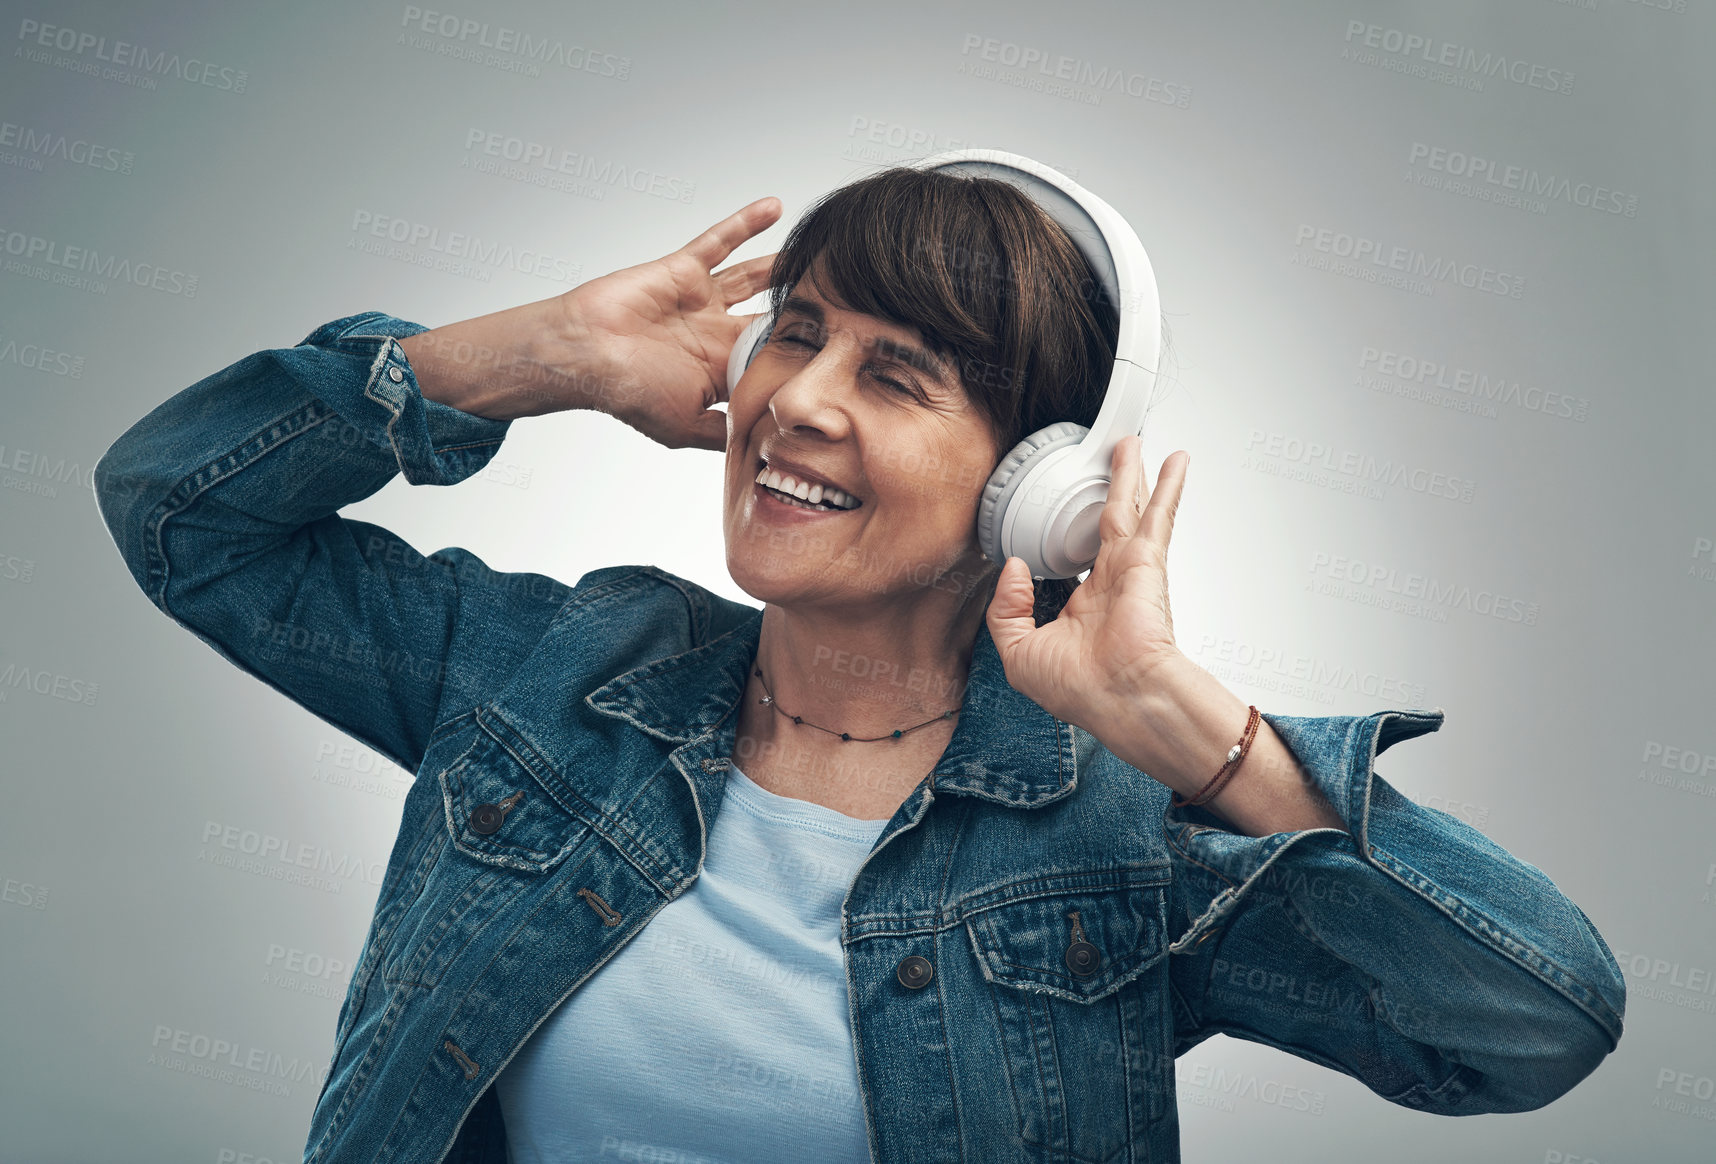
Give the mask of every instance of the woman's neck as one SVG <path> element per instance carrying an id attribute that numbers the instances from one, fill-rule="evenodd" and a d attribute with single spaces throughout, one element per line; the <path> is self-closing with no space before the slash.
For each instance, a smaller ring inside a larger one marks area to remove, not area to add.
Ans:
<path id="1" fill-rule="evenodd" d="M 733 759 L 753 780 L 778 793 L 823 804 L 860 819 L 887 818 L 936 763 L 952 737 L 965 696 L 973 651 L 999 570 L 960 592 L 928 591 L 905 603 L 893 595 L 872 604 L 765 606 L 756 655 L 748 674 L 739 712 Z"/>
<path id="2" fill-rule="evenodd" d="M 877 623 L 768 605 L 739 713 L 733 760 L 752 780 L 780 794 L 820 803 L 862 820 L 886 819 L 934 765 L 952 737 L 967 686 L 971 656 L 987 601 L 960 606 L 960 619 L 945 618 L 933 626 L 895 620 Z M 838 738 L 842 731 L 856 738 L 849 741 Z"/>
<path id="3" fill-rule="evenodd" d="M 962 705 L 971 655 L 988 602 L 969 595 L 963 601 L 890 606 L 869 617 L 824 607 L 796 608 L 766 604 L 751 679 L 760 668 L 767 691 L 781 711 L 831 730 L 869 739 L 909 728 Z"/>

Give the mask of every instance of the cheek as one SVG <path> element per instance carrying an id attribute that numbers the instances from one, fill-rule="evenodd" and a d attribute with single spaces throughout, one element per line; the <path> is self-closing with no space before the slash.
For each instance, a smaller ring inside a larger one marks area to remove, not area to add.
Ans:
<path id="1" fill-rule="evenodd" d="M 728 454 L 729 461 L 748 462 L 753 457 L 755 430 L 763 411 L 761 400 L 741 397 L 735 397 L 729 401 L 726 411 L 727 421 Z"/>
<path id="2" fill-rule="evenodd" d="M 766 403 L 767 395 L 757 387 L 759 382 L 758 373 L 753 369 L 743 374 L 737 384 L 732 386 L 727 405 L 728 415 L 737 419 L 753 420 Z"/>
<path id="3" fill-rule="evenodd" d="M 939 542 L 975 537 L 975 525 L 987 472 L 961 460 L 952 462 L 903 482 L 892 498 L 902 517 L 903 535 L 910 538 L 918 534 Z"/>
<path id="4" fill-rule="evenodd" d="M 938 487 L 943 499 L 943 505 L 962 522 L 974 522 L 988 481 L 995 465 L 995 459 L 989 458 L 978 441 L 974 440 L 963 447 L 952 450 L 943 462 L 946 467 L 938 479 Z"/>

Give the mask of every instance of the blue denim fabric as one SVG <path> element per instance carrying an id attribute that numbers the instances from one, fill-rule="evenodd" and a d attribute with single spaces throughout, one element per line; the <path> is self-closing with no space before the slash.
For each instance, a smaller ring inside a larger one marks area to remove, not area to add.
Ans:
<path id="1" fill-rule="evenodd" d="M 336 515 L 401 472 L 412 484 L 453 485 L 490 460 L 510 427 L 423 399 L 397 339 L 425 329 L 377 311 L 330 321 L 294 347 L 256 353 L 174 395 L 122 435 L 97 465 L 97 501 L 127 565 L 150 600 L 236 665 L 416 774 L 335 1036 L 330 1072 L 314 1111 L 304 1159 L 312 1164 L 504 1162 L 504 1133 L 491 1082 L 543 1019 L 698 876 L 707 828 L 720 809 L 739 700 L 757 643 L 761 612 L 648 565 L 594 569 L 571 586 L 539 574 L 498 572 L 458 547 L 424 556 L 383 528 Z M 1622 1029 L 1624 978 L 1594 926 L 1544 875 L 1447 814 L 1412 803 L 1375 772 L 1381 751 L 1441 726 L 1443 712 L 1409 709 L 1313 718 L 1265 714 L 1349 827 L 1245 838 L 1202 809 L 1172 808 L 1167 789 L 1012 690 L 985 628 L 974 645 L 967 696 L 946 753 L 892 817 L 848 891 L 843 916 L 851 1021 L 873 1158 L 879 1162 L 1177 1161 L 1174 1058 L 1217 1032 L 1265 1043 L 1350 1075 L 1389 1101 L 1449 1116 L 1534 1109 L 1566 1093 L 1614 1049 Z M 1070 971 L 1072 911 L 1102 956 L 1094 973 Z M 906 955 L 923 955 L 935 970 L 927 987 L 907 988 L 896 973 Z M 473 808 L 507 805 L 497 831 L 473 830 Z"/>

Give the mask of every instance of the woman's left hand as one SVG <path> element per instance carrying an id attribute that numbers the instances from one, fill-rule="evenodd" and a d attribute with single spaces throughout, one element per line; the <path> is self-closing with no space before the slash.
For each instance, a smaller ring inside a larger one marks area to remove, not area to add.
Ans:
<path id="1" fill-rule="evenodd" d="M 1165 568 L 1168 546 L 1190 456 L 1179 450 L 1164 460 L 1154 491 L 1146 489 L 1138 436 L 1127 436 L 1116 445 L 1111 462 L 1111 485 L 1099 522 L 1099 551 L 1086 580 L 1079 584 L 1057 618 L 1037 628 L 1032 615 L 1035 588 L 1024 560 L 1011 556 L 1004 565 L 985 617 L 1010 685 L 1059 719 L 1088 729 L 1118 707 L 1135 706 L 1136 697 L 1150 688 L 1154 669 L 1181 655 L 1173 636 Z"/>

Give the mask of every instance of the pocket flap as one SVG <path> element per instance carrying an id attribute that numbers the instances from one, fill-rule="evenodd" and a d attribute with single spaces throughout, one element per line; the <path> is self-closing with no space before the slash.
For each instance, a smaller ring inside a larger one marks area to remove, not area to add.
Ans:
<path id="1" fill-rule="evenodd" d="M 503 743 L 478 711 L 470 745 L 437 775 L 443 794 L 446 827 L 457 850 L 487 864 L 540 873 L 551 869 L 576 847 L 590 829 L 586 823 L 560 806 L 529 768 Z"/>
<path id="2" fill-rule="evenodd" d="M 983 973 L 990 981 L 1080 1002 L 1092 1002 L 1113 992 L 1166 954 L 1168 866 L 1105 868 L 1041 877 L 984 892 L 962 902 L 966 928 Z M 1094 946 L 1098 956 L 1090 973 L 1076 974 L 1067 956 L 1075 939 L 1073 912 L 1084 940 Z"/>

